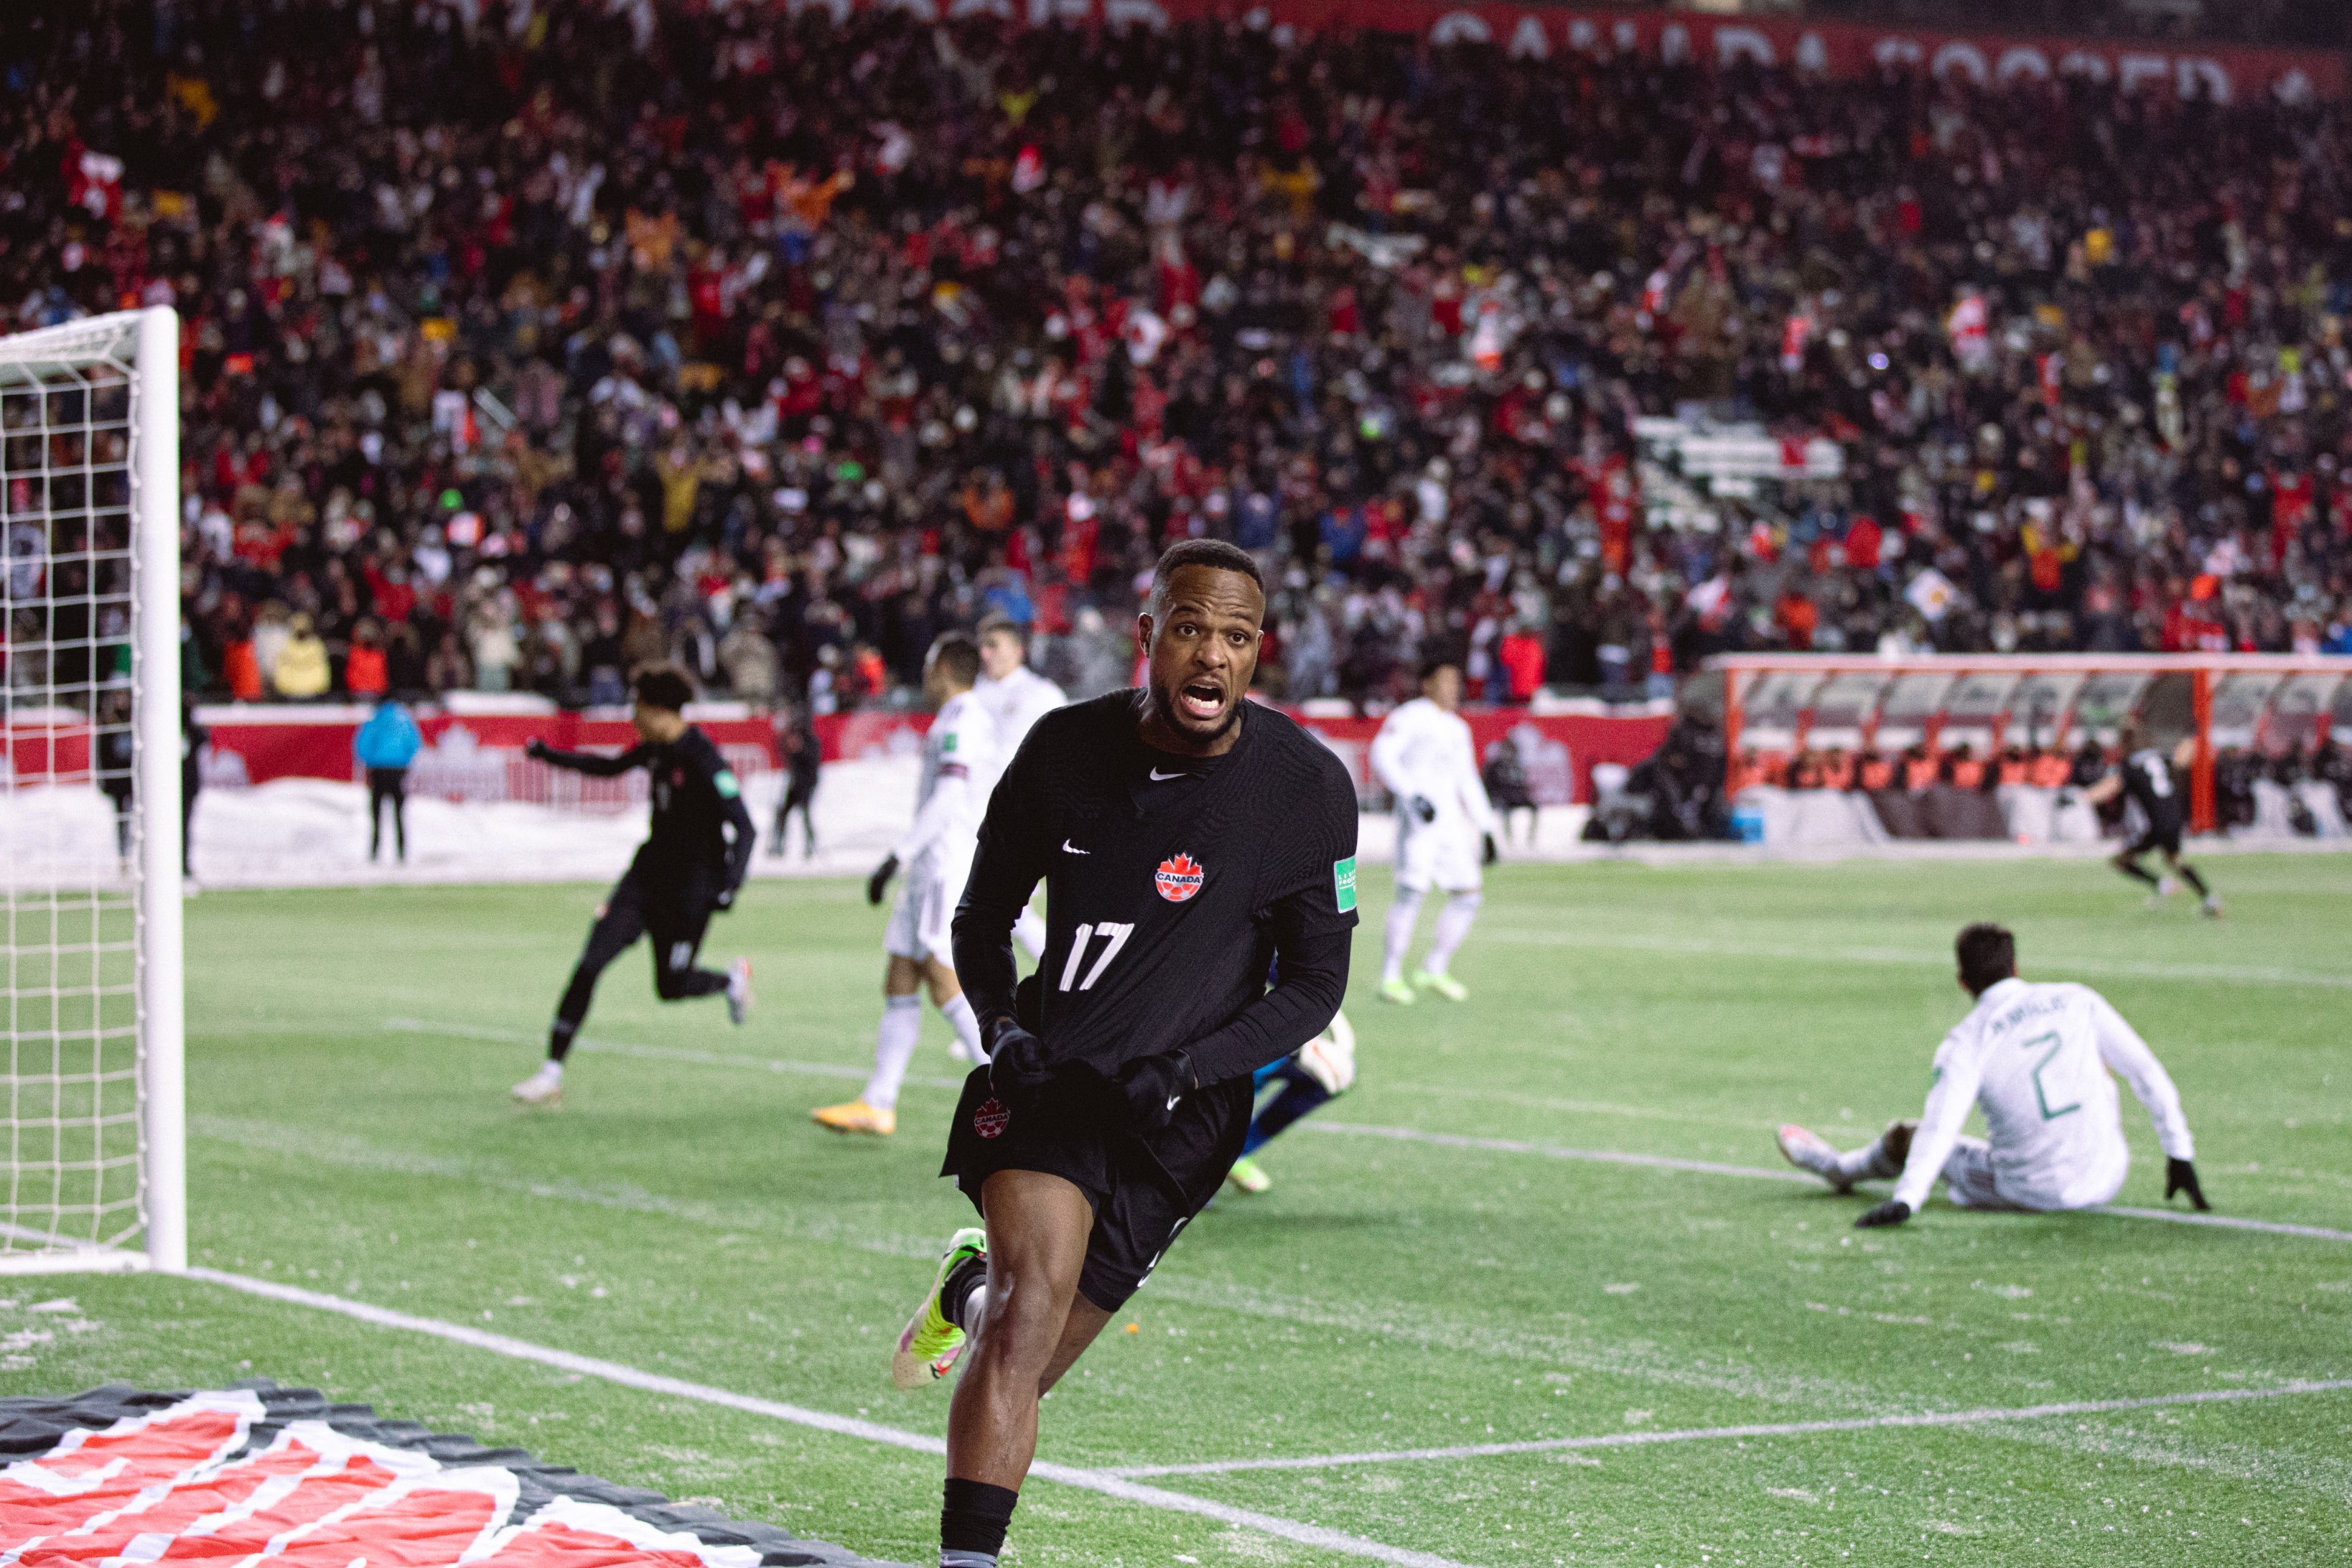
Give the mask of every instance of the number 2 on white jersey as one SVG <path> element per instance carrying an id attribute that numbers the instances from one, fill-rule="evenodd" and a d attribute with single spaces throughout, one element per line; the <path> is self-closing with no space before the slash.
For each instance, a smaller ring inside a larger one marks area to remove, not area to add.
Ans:
<path id="1" fill-rule="evenodd" d="M 1098 924 L 1082 924 L 1076 928 L 1068 957 L 1059 980 L 1058 989 L 1063 992 L 1089 990 L 1129 938 L 1134 929 L 1134 923 L 1103 922 Z M 1079 977 L 1089 941 L 1096 935 L 1105 939 L 1105 944 L 1093 964 Z"/>

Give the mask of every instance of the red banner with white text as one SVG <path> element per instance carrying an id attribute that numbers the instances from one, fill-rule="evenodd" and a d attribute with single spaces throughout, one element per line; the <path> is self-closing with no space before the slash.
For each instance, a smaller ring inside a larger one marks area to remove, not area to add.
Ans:
<path id="1" fill-rule="evenodd" d="M 1486 4 L 1451 5 L 1436 0 L 1269 0 L 1249 6 L 1221 0 L 888 0 L 894 5 L 929 16 L 991 14 L 1033 26 L 1164 26 L 1173 22 L 1246 17 L 1304 30 L 1347 28 L 1418 35 L 1435 42 L 1486 42 L 1528 58 L 1632 53 L 1670 60 L 1755 61 L 1840 79 L 1864 76 L 1885 67 L 1910 68 L 1990 85 L 2078 74 L 2135 89 L 2160 89 L 2228 103 L 2270 93 L 2290 100 L 2342 97 L 2347 74 L 2342 54 L 2203 44 L 2007 35 L 1745 16 L 1717 17 L 1679 11 L 1631 12 L 1540 5 Z M 786 0 L 794 12 L 816 4 L 845 16 L 854 0 Z"/>

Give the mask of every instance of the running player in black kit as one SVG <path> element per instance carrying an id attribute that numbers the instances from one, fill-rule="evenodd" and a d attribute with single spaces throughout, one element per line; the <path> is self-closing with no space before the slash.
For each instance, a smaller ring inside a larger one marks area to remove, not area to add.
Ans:
<path id="1" fill-rule="evenodd" d="M 2189 766 L 2194 752 L 2194 740 L 2183 740 L 2170 756 L 2150 743 L 2138 721 L 2126 721 L 2120 731 L 2121 763 L 2116 770 L 2090 787 L 2084 797 L 2095 807 L 2125 794 L 2139 809 L 2144 822 L 2140 832 L 2110 862 L 2122 873 L 2152 888 L 2151 903 L 2175 891 L 2175 874 L 2200 897 L 2202 912 L 2209 918 L 2220 918 L 2224 907 L 2193 867 L 2179 858 L 2184 827 L 2184 804 L 2174 777 L 2174 768 Z M 2161 853 L 2167 870 L 2160 879 L 2138 862 L 2152 848 Z"/>
<path id="2" fill-rule="evenodd" d="M 952 936 L 958 976 L 975 1007 L 992 1060 L 971 1074 L 951 1123 L 945 1168 L 981 1211 L 986 1228 L 960 1231 L 898 1349 L 893 1377 L 906 1386 L 941 1377 L 973 1346 L 950 1413 L 940 1563 L 950 1568 L 992 1568 L 1035 1447 L 1040 1397 L 1066 1373 L 1225 1177 L 1249 1128 L 1254 1069 L 1289 1055 L 1323 1030 L 1342 1000 L 1355 914 L 1356 795 L 1347 771 L 1320 742 L 1280 712 L 1247 702 L 1265 603 L 1258 569 L 1246 552 L 1217 541 L 1188 541 L 1162 556 L 1137 633 L 1149 658 L 1148 686 L 1051 711 L 1038 721 L 993 792 Z M 1038 973 L 1017 993 L 1011 931 L 1040 879 L 1047 883 L 1048 942 Z M 1279 982 L 1267 990 L 1268 961 L 1279 955 Z"/>
<path id="3" fill-rule="evenodd" d="M 560 1104 L 563 1065 L 604 968 L 644 934 L 652 935 L 656 995 L 665 1002 L 725 993 L 732 1023 L 742 1024 L 752 1001 L 749 959 L 737 958 L 725 973 L 699 968 L 694 963 L 710 915 L 731 907 L 751 862 L 756 834 L 734 774 L 709 737 L 682 716 L 693 691 L 686 675 L 671 667 L 646 667 L 635 673 L 633 720 L 641 743 L 615 756 L 562 751 L 533 739 L 528 754 L 546 763 L 598 777 L 616 776 L 638 766 L 649 770 L 652 814 L 648 837 L 603 907 L 557 1008 L 551 1032 L 548 1061 L 511 1092 L 530 1104 Z"/>

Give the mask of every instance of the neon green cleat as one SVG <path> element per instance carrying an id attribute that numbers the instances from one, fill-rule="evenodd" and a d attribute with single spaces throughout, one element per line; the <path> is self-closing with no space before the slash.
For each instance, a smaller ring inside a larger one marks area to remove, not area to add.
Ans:
<path id="1" fill-rule="evenodd" d="M 1425 969 L 1413 973 L 1412 984 L 1416 989 L 1434 992 L 1438 995 L 1449 1001 L 1457 1003 L 1468 1001 L 1469 993 L 1464 985 L 1446 973 L 1433 972 Z"/>
<path id="2" fill-rule="evenodd" d="M 987 1257 L 986 1231 L 979 1226 L 958 1229 L 944 1250 L 931 1289 L 898 1337 L 892 1361 L 892 1381 L 901 1390 L 914 1390 L 948 1377 L 969 1342 L 964 1330 L 944 1317 L 940 1297 L 951 1273 L 969 1260 Z"/>
<path id="3" fill-rule="evenodd" d="M 1378 992 L 1383 1001 L 1400 1005 L 1411 1005 L 1419 1000 L 1412 986 L 1402 980 L 1382 980 Z"/>
<path id="4" fill-rule="evenodd" d="M 1236 1159 L 1225 1179 L 1244 1194 L 1256 1194 L 1267 1191 L 1271 1184 L 1270 1176 L 1251 1158 L 1244 1156 Z"/>

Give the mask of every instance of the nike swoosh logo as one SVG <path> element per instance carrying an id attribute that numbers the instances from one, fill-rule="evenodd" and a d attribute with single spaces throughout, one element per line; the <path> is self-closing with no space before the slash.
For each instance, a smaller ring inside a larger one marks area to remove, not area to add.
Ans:
<path id="1" fill-rule="evenodd" d="M 1171 1096 L 1167 1102 L 1167 1109 L 1171 1111 L 1179 1106 L 1181 1096 Z"/>
<path id="2" fill-rule="evenodd" d="M 1064 845 L 1061 847 L 1064 852 L 1075 855 L 1089 855 L 1091 852 L 1077 847 L 1066 838 Z"/>
<path id="3" fill-rule="evenodd" d="M 1150 772 L 1150 775 L 1151 782 L 1166 782 L 1171 780 L 1191 776 L 1188 771 L 1180 771 L 1173 773 L 1162 773 L 1154 767 Z"/>

